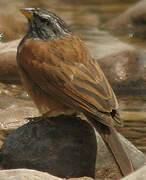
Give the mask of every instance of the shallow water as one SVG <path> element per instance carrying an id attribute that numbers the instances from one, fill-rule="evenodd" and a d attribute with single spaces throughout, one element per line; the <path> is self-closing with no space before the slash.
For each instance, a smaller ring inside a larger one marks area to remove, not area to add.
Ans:
<path id="1" fill-rule="evenodd" d="M 46 8 L 56 13 L 64 19 L 70 27 L 76 34 L 80 35 L 83 40 L 90 46 L 91 51 L 95 57 L 100 57 L 104 56 L 102 51 L 94 49 L 94 47 L 98 47 L 98 43 L 105 45 L 107 41 L 107 38 L 110 38 L 108 32 L 100 30 L 98 27 L 100 24 L 120 14 L 127 9 L 133 4 L 139 0 L 128 0 L 124 1 L 112 0 L 75 0 L 45 0 L 37 1 L 29 0 L 21 1 L 17 0 L 13 1 L 5 0 L 1 0 L 0 4 L 0 8 L 3 13 L 7 12 L 9 19 L 8 24 L 10 28 L 16 30 L 16 33 L 12 36 L 7 37 L 6 41 L 16 38 L 20 38 L 26 29 L 26 21 L 19 12 L 18 9 L 22 7 L 37 7 Z M 146 97 L 131 97 L 126 95 L 123 97 L 119 97 L 120 109 L 121 117 L 124 121 L 124 127 L 119 129 L 120 132 L 135 144 L 138 148 L 144 152 L 146 152 Z M 28 99 L 28 98 L 21 87 L 22 86 L 2 84 L 1 82 L 0 87 L 0 96 L 15 97 L 19 99 Z M 140 39 L 133 39 L 132 41 L 126 37 L 124 37 L 121 39 L 128 41 L 134 45 L 145 47 L 145 42 Z M 23 21 L 19 27 L 14 27 L 13 25 L 16 19 L 18 24 L 23 18 Z M 1 101 L 0 105 L 0 109 L 3 109 L 5 107 Z M 108 53 L 108 49 L 105 49 L 105 53 L 109 54 Z"/>
<path id="2" fill-rule="evenodd" d="M 124 127 L 118 129 L 121 133 L 131 141 L 142 151 L 146 153 L 146 97 L 139 97 L 125 96 L 123 97 L 119 97 L 120 113 L 122 119 L 124 123 Z"/>

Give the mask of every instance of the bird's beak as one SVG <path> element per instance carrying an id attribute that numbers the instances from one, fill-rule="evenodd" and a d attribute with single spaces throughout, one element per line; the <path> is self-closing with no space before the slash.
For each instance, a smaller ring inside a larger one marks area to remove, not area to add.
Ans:
<path id="1" fill-rule="evenodd" d="M 28 20 L 33 20 L 34 18 L 33 11 L 34 13 L 34 8 L 21 8 L 20 11 Z"/>

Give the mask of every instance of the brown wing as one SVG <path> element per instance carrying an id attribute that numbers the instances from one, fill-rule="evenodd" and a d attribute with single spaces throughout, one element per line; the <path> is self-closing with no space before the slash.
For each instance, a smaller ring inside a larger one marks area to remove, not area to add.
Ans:
<path id="1" fill-rule="evenodd" d="M 78 57 L 79 53 L 72 48 L 70 51 L 76 52 L 75 56 L 71 56 L 71 61 L 66 61 L 67 56 L 59 54 L 50 51 L 48 52 L 44 52 L 45 55 L 43 60 L 39 57 L 42 57 L 37 52 L 41 53 L 41 49 L 40 46 L 34 48 L 36 49 L 35 54 L 32 50 L 30 53 L 24 51 L 30 51 L 31 49 L 28 42 L 27 45 L 20 51 L 20 56 L 21 56 L 24 52 L 25 56 L 20 57 L 21 63 L 19 63 L 28 74 L 31 79 L 46 93 L 50 95 L 54 96 L 65 105 L 83 112 L 88 112 L 96 116 L 98 116 L 102 119 L 102 123 L 108 125 L 110 124 L 107 117 L 114 110 L 118 109 L 118 104 L 115 96 L 108 82 L 98 64 L 96 60 L 89 59 L 89 55 L 83 53 L 85 49 L 81 49 L 82 56 Z M 79 59 L 88 57 L 88 61 L 83 61 Z M 82 44 L 80 44 L 80 48 L 82 48 Z M 37 51 L 37 48 L 39 48 L 39 51 Z M 50 50 L 52 47 L 50 45 Z M 43 53 L 43 46 L 42 51 Z M 78 59 L 78 61 L 75 60 Z"/>

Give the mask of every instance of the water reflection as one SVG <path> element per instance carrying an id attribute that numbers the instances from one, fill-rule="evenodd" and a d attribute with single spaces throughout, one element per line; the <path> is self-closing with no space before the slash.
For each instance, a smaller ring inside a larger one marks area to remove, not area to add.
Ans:
<path id="1" fill-rule="evenodd" d="M 124 97 L 119 97 L 120 113 L 121 117 L 124 122 L 124 127 L 118 129 L 122 134 L 130 140 L 142 151 L 146 153 L 146 97 L 134 97 L 126 96 Z"/>

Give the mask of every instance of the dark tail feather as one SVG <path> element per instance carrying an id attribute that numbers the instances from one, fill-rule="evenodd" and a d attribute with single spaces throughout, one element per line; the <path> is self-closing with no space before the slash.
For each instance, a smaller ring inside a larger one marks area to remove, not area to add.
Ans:
<path id="1" fill-rule="evenodd" d="M 98 123 L 98 118 L 97 120 L 87 116 L 88 119 L 99 133 L 109 149 L 112 153 L 113 154 L 117 164 L 119 167 L 123 176 L 125 176 L 134 171 L 134 169 L 131 160 L 129 159 L 127 154 L 121 142 L 117 132 L 115 128 L 113 127 L 109 127 L 104 125 L 99 122 Z"/>

